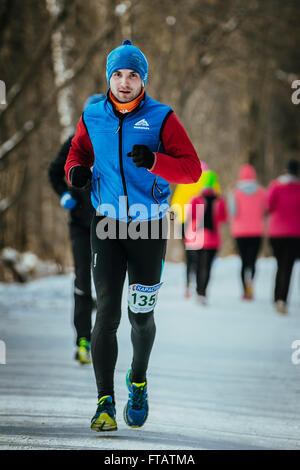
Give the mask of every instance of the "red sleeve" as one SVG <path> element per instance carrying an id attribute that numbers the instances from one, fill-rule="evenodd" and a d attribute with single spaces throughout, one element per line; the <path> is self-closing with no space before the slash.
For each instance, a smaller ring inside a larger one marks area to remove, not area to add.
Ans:
<path id="1" fill-rule="evenodd" d="M 69 175 L 70 171 L 73 167 L 78 165 L 91 167 L 94 162 L 94 153 L 92 144 L 90 138 L 88 134 L 82 116 L 77 126 L 76 133 L 71 143 L 71 147 L 64 167 L 67 180 L 70 184 Z"/>
<path id="2" fill-rule="evenodd" d="M 200 161 L 196 152 L 183 126 L 174 112 L 172 112 L 167 119 L 162 131 L 162 141 L 164 149 L 166 153 L 155 153 L 155 159 L 154 164 L 149 171 L 152 173 L 162 177 L 170 183 L 179 184 L 183 184 L 194 183 L 198 181 L 202 173 Z"/>

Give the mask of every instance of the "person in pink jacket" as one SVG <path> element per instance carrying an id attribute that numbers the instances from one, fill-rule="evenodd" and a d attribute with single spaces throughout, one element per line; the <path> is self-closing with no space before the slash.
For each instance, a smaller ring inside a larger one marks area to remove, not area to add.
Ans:
<path id="1" fill-rule="evenodd" d="M 197 257 L 196 289 L 198 302 L 204 305 L 206 304 L 206 290 L 209 282 L 211 269 L 213 261 L 222 242 L 221 238 L 220 225 L 227 221 L 227 211 L 225 201 L 214 188 L 216 187 L 217 175 L 210 170 L 203 173 L 203 186 L 199 195 L 193 198 L 190 202 L 190 206 L 188 214 L 188 222 L 184 240 L 186 250 L 195 250 Z"/>
<path id="2" fill-rule="evenodd" d="M 235 188 L 229 196 L 229 208 L 231 219 L 231 233 L 235 240 L 239 254 L 242 260 L 241 275 L 243 290 L 243 298 L 249 300 L 253 298 L 253 282 L 255 274 L 257 257 L 260 249 L 265 230 L 265 225 L 264 221 L 266 212 L 266 190 L 256 182 L 256 172 L 253 166 L 249 164 L 245 164 L 240 167 L 237 184 Z"/>
<path id="3" fill-rule="evenodd" d="M 267 199 L 269 215 L 268 234 L 273 253 L 277 261 L 277 270 L 275 282 L 274 299 L 277 311 L 283 314 L 287 313 L 287 300 L 293 266 L 296 259 L 300 257 L 300 194 L 299 161 L 293 159 L 288 162 L 286 174 L 271 182 L 268 191 Z"/>

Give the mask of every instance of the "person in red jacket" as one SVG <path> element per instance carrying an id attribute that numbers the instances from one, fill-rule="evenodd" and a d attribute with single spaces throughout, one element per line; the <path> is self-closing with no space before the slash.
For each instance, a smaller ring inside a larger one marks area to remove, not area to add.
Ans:
<path id="1" fill-rule="evenodd" d="M 92 268 L 97 300 L 97 314 L 92 336 L 92 359 L 98 391 L 98 405 L 90 427 L 96 431 L 117 430 L 114 388 L 114 372 L 118 354 L 117 331 L 121 316 L 122 292 L 127 272 L 129 281 L 128 298 L 128 315 L 131 326 L 131 339 L 133 351 L 132 363 L 126 377 L 129 397 L 122 416 L 129 427 L 141 427 L 148 417 L 147 380 L 146 375 L 151 352 L 155 337 L 154 311 L 157 300 L 166 248 L 166 236 L 164 230 L 168 208 L 167 200 L 170 194 L 169 183 L 194 183 L 201 177 L 200 160 L 183 126 L 171 108 L 150 98 L 145 91 L 148 72 L 148 63 L 143 53 L 127 39 L 121 46 L 113 50 L 107 57 L 106 75 L 109 89 L 105 100 L 87 108 L 79 122 L 65 166 L 66 177 L 73 187 L 84 187 L 92 181 L 91 199 L 95 212 L 91 226 Z M 114 231 L 104 232 L 105 227 L 115 227 Z M 145 233 L 149 233 L 149 237 L 131 236 Z"/>
<path id="2" fill-rule="evenodd" d="M 293 159 L 288 162 L 286 173 L 277 179 L 272 181 L 268 189 L 267 200 L 269 215 L 268 233 L 271 246 L 277 262 L 277 270 L 275 282 L 274 297 L 275 305 L 278 312 L 282 314 L 287 313 L 287 301 L 292 271 L 296 259 L 300 257 L 300 193 L 299 164 L 298 160 Z"/>
<path id="3" fill-rule="evenodd" d="M 227 221 L 227 212 L 225 200 L 219 194 L 215 188 L 219 186 L 217 176 L 211 169 L 202 174 L 201 178 L 203 186 L 199 195 L 193 198 L 190 202 L 190 206 L 188 212 L 188 222 L 185 234 L 185 246 L 187 250 L 195 250 L 197 257 L 196 290 L 198 303 L 206 305 L 206 292 L 210 277 L 211 267 L 222 241 L 220 230 L 221 225 Z"/>
<path id="4" fill-rule="evenodd" d="M 261 246 L 265 230 L 266 200 L 266 190 L 256 182 L 256 172 L 253 166 L 249 164 L 245 164 L 240 167 L 237 184 L 235 188 L 229 196 L 229 208 L 231 219 L 231 233 L 235 240 L 238 251 L 242 261 L 241 273 L 241 277 L 243 289 L 243 299 L 251 300 L 253 297 L 253 282 L 255 274 L 257 257 Z"/>

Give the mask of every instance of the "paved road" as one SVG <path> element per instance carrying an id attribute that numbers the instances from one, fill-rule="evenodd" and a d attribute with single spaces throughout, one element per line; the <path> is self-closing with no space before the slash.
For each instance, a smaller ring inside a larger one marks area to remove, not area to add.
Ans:
<path id="1" fill-rule="evenodd" d="M 270 285 L 265 280 L 270 278 L 274 266 L 266 263 L 260 267 L 257 282 L 257 303 L 244 304 L 238 298 L 238 283 L 232 280 L 238 271 L 236 261 L 229 260 L 226 264 L 216 263 L 210 296 L 211 303 L 206 310 L 200 310 L 193 300 L 186 301 L 182 297 L 183 268 L 179 265 L 166 265 L 165 274 L 167 285 L 161 293 L 157 317 L 157 336 L 151 360 L 149 375 L 150 414 L 146 425 L 140 430 L 129 429 L 122 420 L 122 410 L 127 398 L 125 375 L 130 362 L 129 329 L 127 315 L 123 315 L 119 333 L 119 355 L 116 374 L 116 386 L 118 431 L 110 434 L 93 433 L 89 428 L 89 422 L 96 405 L 95 384 L 91 366 L 79 366 L 73 359 L 74 346 L 71 319 L 72 276 L 63 276 L 39 280 L 24 286 L 0 286 L 0 338 L 5 340 L 7 351 L 7 365 L 0 365 L 0 449 L 158 449 L 191 449 L 300 449 L 300 365 L 294 365 L 291 360 L 293 340 L 300 339 L 300 318 L 299 297 L 294 284 L 290 312 L 286 319 L 275 314 L 269 301 Z"/>

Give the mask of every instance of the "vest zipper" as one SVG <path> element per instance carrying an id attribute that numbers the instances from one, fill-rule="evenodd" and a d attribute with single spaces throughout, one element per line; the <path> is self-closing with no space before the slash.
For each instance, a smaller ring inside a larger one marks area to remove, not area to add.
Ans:
<path id="1" fill-rule="evenodd" d="M 162 194 L 162 190 L 157 186 L 157 179 L 155 179 L 155 186 L 159 193 Z"/>
<path id="2" fill-rule="evenodd" d="M 152 188 L 152 195 L 154 200 L 155 200 L 159 207 L 158 207 L 160 211 L 160 204 L 156 197 L 155 196 L 155 187 L 161 195 L 162 191 L 158 188 L 157 183 L 157 178 L 155 178 Z"/>
<path id="3" fill-rule="evenodd" d="M 130 223 L 132 219 L 129 213 L 129 205 L 128 196 L 125 178 L 123 166 L 122 147 L 122 126 L 123 120 L 119 118 L 119 127 L 117 131 L 118 133 L 119 131 L 119 159 L 120 169 L 122 180 L 123 187 L 125 198 L 126 196 L 127 211 L 127 215 Z"/>
<path id="4" fill-rule="evenodd" d="M 100 177 L 98 177 L 97 180 L 98 192 L 99 200 L 99 204 L 101 204 L 100 189 Z"/>
<path id="5" fill-rule="evenodd" d="M 99 202 L 98 211 L 100 215 L 101 198 L 100 197 L 100 177 L 98 177 L 97 180 L 97 186 L 98 192 Z"/>

